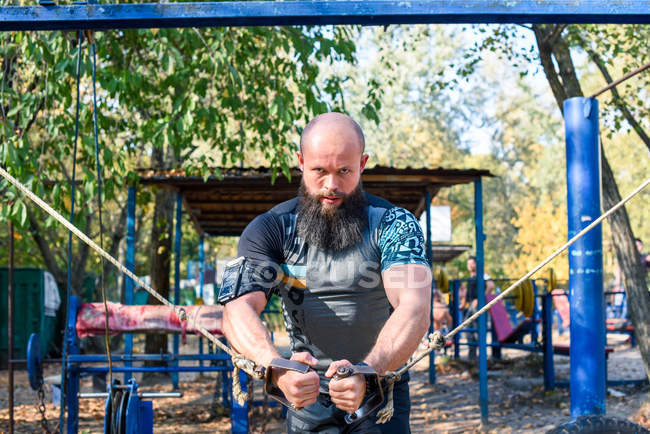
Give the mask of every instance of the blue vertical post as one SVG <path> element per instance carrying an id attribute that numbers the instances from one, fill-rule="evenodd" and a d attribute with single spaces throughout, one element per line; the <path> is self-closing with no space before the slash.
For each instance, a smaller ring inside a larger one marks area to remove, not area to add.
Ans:
<path id="1" fill-rule="evenodd" d="M 126 245 L 126 254 L 125 267 L 132 272 L 134 272 L 135 250 L 135 220 L 136 198 L 136 190 L 135 186 L 128 186 L 127 209 L 127 222 Z M 125 305 L 132 305 L 134 300 L 134 281 L 129 277 L 125 275 Z M 126 356 L 131 356 L 133 348 L 133 337 L 131 333 L 124 334 L 124 352 Z M 124 384 L 127 384 L 132 376 L 131 372 L 124 372 Z M 131 366 L 131 362 L 127 360 L 124 364 L 126 367 Z"/>
<path id="2" fill-rule="evenodd" d="M 584 414 L 605 414 L 606 379 L 605 348 L 605 321 L 602 268 L 602 226 L 598 225 L 569 248 L 570 334 L 570 373 L 571 417 L 577 417 Z M 601 211 L 600 170 L 600 156 L 598 122 L 598 101 L 593 98 L 574 97 L 564 101 L 564 109 L 566 144 L 568 221 L 568 238 L 572 237 L 598 217 Z"/>
<path id="3" fill-rule="evenodd" d="M 550 293 L 546 293 L 542 295 L 542 322 L 543 344 L 544 374 L 544 381 L 545 391 L 554 390 L 555 386 L 554 365 L 553 355 L 554 356 L 552 337 L 552 329 L 553 325 L 552 312 L 552 299 L 553 295 Z"/>
<path id="4" fill-rule="evenodd" d="M 176 222 L 174 247 L 175 251 L 175 270 L 174 293 L 173 301 L 175 305 L 180 304 L 180 279 L 181 281 L 180 270 L 181 242 L 182 230 L 182 193 L 178 192 L 176 199 Z M 179 342 L 179 338 L 178 334 L 173 334 L 173 365 L 178 367 Z M 178 372 L 172 372 L 172 381 L 173 389 L 178 389 Z"/>
<path id="5" fill-rule="evenodd" d="M 204 282 L 204 237 L 202 234 L 199 239 L 199 258 L 198 256 L 199 264 L 199 296 L 204 303 L 204 292 L 203 294 Z M 200 355 L 203 355 L 203 342 L 200 336 L 198 342 L 199 347 L 198 349 Z M 203 366 L 203 360 L 200 360 L 198 365 Z"/>
<path id="6" fill-rule="evenodd" d="M 452 291 L 452 325 L 453 325 L 452 329 L 454 329 L 461 323 L 460 313 L 459 292 L 460 282 L 458 279 L 454 279 L 451 283 Z M 460 340 L 459 332 L 453 336 L 454 348 L 454 359 L 458 359 L 460 355 L 460 349 L 459 344 Z"/>
<path id="7" fill-rule="evenodd" d="M 246 400 L 243 405 L 239 405 L 234 397 L 231 396 L 232 407 L 231 408 L 231 434 L 248 434 L 248 404 Z M 241 389 L 245 394 L 247 391 L 247 375 L 243 370 L 239 370 L 239 380 L 241 385 Z"/>
<path id="8" fill-rule="evenodd" d="M 483 232 L 482 180 L 479 178 L 474 180 L 475 204 L 475 230 L 476 248 L 478 309 L 482 308 L 486 303 L 485 292 L 484 269 L 484 242 L 485 236 Z M 487 319 L 485 315 L 481 315 L 478 319 L 479 349 L 479 388 L 481 416 L 481 422 L 482 426 L 486 427 L 488 422 L 488 401 L 487 378 L 487 356 L 486 339 Z"/>
<path id="9" fill-rule="evenodd" d="M 433 259 L 431 237 L 431 219 L 430 212 L 432 196 L 430 191 L 425 191 L 425 213 L 426 235 L 426 247 L 427 257 L 431 270 L 433 270 Z M 435 384 L 435 351 L 430 353 L 429 358 L 429 384 Z M 433 295 L 431 301 L 430 320 L 429 333 L 433 333 L 434 329 L 433 325 Z"/>

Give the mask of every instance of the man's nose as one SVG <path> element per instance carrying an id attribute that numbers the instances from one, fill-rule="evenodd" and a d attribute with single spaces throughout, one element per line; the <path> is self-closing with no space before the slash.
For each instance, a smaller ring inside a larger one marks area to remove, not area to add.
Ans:
<path id="1" fill-rule="evenodd" d="M 325 179 L 324 185 L 323 186 L 327 191 L 332 192 L 338 192 L 338 182 L 335 176 L 333 175 L 328 175 Z"/>

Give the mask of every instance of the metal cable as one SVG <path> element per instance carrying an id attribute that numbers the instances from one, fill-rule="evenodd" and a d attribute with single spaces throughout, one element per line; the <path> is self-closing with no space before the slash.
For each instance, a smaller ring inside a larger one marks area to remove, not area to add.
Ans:
<path id="1" fill-rule="evenodd" d="M 89 32 L 88 37 L 91 42 L 90 47 L 92 55 L 92 79 L 93 101 L 93 115 L 94 141 L 96 165 L 96 172 L 98 187 L 97 201 L 100 243 L 100 247 L 103 248 L 103 239 L 104 231 L 102 214 L 102 177 L 101 173 L 98 134 L 97 109 L 96 84 L 96 45 L 93 34 Z M 100 266 L 100 282 L 102 299 L 105 311 L 105 333 L 104 340 L 108 364 L 108 374 L 109 384 L 112 392 L 113 387 L 112 360 L 109 338 L 109 316 L 107 302 L 105 283 L 104 261 L 101 257 Z"/>
<path id="2" fill-rule="evenodd" d="M 443 346 L 445 341 L 451 338 L 464 328 L 490 309 L 490 308 L 527 279 L 533 275 L 588 232 L 621 207 L 628 201 L 650 184 L 650 178 L 648 178 L 623 199 L 614 206 L 600 216 L 536 266 L 495 298 L 472 315 L 447 334 L 441 339 L 442 335 L 438 331 L 430 336 L 430 341 L 439 341 L 431 346 L 397 371 L 387 373 L 387 377 L 395 379 L 399 377 L 423 358 L 428 355 L 439 347 L 440 340 Z"/>
<path id="3" fill-rule="evenodd" d="M 77 147 L 79 132 L 80 87 L 81 58 L 83 37 L 81 31 L 77 31 L 77 54 L 76 77 L 76 101 L 75 124 L 72 173 L 71 188 L 71 199 L 69 224 L 73 227 L 75 198 L 76 162 Z M 66 326 L 64 334 L 61 382 L 61 401 L 59 423 L 60 431 L 63 432 L 64 426 L 64 419 L 66 396 L 66 365 L 68 345 L 68 330 Z M 72 248 L 72 231 L 68 233 L 67 261 L 66 307 L 69 308 L 71 299 Z M 66 220 L 59 216 L 64 221 Z"/>

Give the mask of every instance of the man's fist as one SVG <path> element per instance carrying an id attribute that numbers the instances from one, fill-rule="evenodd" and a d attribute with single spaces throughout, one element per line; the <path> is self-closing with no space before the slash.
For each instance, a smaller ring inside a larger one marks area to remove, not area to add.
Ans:
<path id="1" fill-rule="evenodd" d="M 352 413 L 360 407 L 364 398 L 366 390 L 366 384 L 364 375 L 352 375 L 349 377 L 337 380 L 333 378 L 329 384 L 329 392 L 331 401 L 340 409 L 348 413 Z M 331 363 L 325 375 L 329 378 L 333 377 L 339 367 L 348 366 L 353 366 L 348 360 L 339 360 Z"/>
<path id="2" fill-rule="evenodd" d="M 272 372 L 272 381 L 284 394 L 286 399 L 297 408 L 301 408 L 315 403 L 319 393 L 319 376 L 315 371 L 311 370 L 305 374 L 290 370 L 283 370 L 274 368 Z M 317 359 L 307 352 L 294 353 L 290 360 L 304 363 L 314 367 L 318 363 Z"/>

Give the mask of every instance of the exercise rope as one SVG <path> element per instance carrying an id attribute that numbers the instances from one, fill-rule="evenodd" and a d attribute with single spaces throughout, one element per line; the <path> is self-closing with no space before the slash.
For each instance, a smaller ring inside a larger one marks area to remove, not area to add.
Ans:
<path id="1" fill-rule="evenodd" d="M 418 355 L 414 357 L 406 364 L 401 368 L 396 371 L 385 372 L 384 377 L 389 387 L 386 406 L 378 412 L 378 423 L 385 423 L 392 417 L 393 411 L 393 401 L 392 396 L 393 384 L 400 379 L 403 374 L 425 357 L 435 351 L 443 348 L 446 341 L 454 336 L 490 309 L 495 304 L 506 296 L 526 280 L 531 277 L 542 268 L 552 261 L 556 257 L 621 207 L 632 198 L 650 184 L 650 178 L 648 178 L 623 199 L 592 222 L 549 256 L 492 300 L 444 336 L 438 331 L 431 333 L 428 337 L 428 348 Z"/>
<path id="2" fill-rule="evenodd" d="M 233 392 L 238 403 L 243 404 L 247 398 L 246 393 L 242 391 L 238 379 L 238 370 L 242 370 L 257 379 L 262 379 L 265 372 L 253 362 L 224 344 L 215 336 L 202 326 L 192 317 L 188 317 L 184 308 L 175 305 L 166 299 L 98 245 L 91 239 L 62 216 L 60 214 L 2 168 L 0 166 L 0 175 L 8 181 L 46 212 L 81 240 L 87 244 L 105 259 L 117 268 L 125 275 L 131 279 L 164 305 L 172 309 L 181 321 L 187 321 L 200 333 L 211 342 L 230 356 L 236 372 L 233 373 Z"/>
<path id="3" fill-rule="evenodd" d="M 253 377 L 259 379 L 263 378 L 264 370 L 241 354 L 228 347 L 206 329 L 198 324 L 193 318 L 188 317 L 184 309 L 171 303 L 104 250 L 32 192 L 0 166 L 0 175 L 13 185 L 30 199 L 98 253 L 122 272 L 143 288 L 164 305 L 172 309 L 181 321 L 189 321 L 195 328 L 201 334 L 231 357 L 234 368 L 233 379 L 233 394 L 238 403 L 243 404 L 247 398 L 247 394 L 241 390 L 238 375 L 238 370 L 242 370 Z M 650 184 L 650 178 L 648 178 L 621 201 L 600 216 L 504 291 L 470 317 L 444 336 L 439 332 L 432 333 L 429 337 L 428 349 L 419 354 L 397 371 L 388 371 L 383 376 L 389 386 L 389 391 L 387 404 L 378 414 L 379 422 L 383 423 L 391 418 L 393 413 L 392 390 L 393 384 L 400 379 L 405 372 L 433 351 L 441 349 L 446 341 L 490 309 L 493 305 L 542 268 L 579 239 L 621 207 L 637 194 Z"/>

